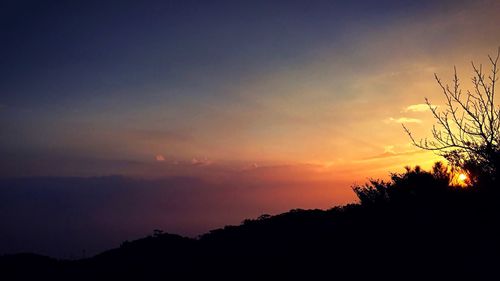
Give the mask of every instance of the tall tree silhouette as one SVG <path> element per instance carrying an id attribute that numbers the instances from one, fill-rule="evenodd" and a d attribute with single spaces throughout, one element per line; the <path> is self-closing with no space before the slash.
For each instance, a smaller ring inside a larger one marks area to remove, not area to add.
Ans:
<path id="1" fill-rule="evenodd" d="M 486 186 L 491 186 L 491 182 L 499 179 L 500 149 L 500 108 L 495 102 L 495 92 L 499 74 L 498 63 L 500 55 L 500 47 L 494 57 L 488 55 L 490 70 L 485 73 L 482 66 L 471 63 L 473 71 L 472 84 L 473 90 L 462 90 L 455 66 L 453 79 L 451 84 L 445 84 L 435 73 L 435 78 L 445 98 L 445 104 L 441 109 L 433 105 L 427 97 L 425 100 L 436 122 L 432 128 L 432 139 L 425 138 L 417 141 L 407 127 L 403 125 L 404 129 L 415 146 L 425 150 L 435 151 L 449 161 L 452 166 L 468 173 L 471 183 Z"/>

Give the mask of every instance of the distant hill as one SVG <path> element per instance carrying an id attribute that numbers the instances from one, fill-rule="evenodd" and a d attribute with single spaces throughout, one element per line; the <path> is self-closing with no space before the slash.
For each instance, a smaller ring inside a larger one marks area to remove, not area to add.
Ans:
<path id="1" fill-rule="evenodd" d="M 156 231 L 153 235 L 137 240 L 123 243 L 119 248 L 110 250 L 90 258 L 74 261 L 58 260 L 29 254 L 5 256 L 0 259 L 0 273 L 10 280 L 83 280 L 328 280 L 378 279 L 388 280 L 500 280 L 500 231 L 498 192 L 483 191 L 472 188 L 449 187 L 423 173 L 404 182 L 374 187 L 368 185 L 356 192 L 362 199 L 360 204 L 353 204 L 325 210 L 294 210 L 275 216 L 264 215 L 256 219 L 245 220 L 240 226 L 229 226 L 214 230 L 195 239 L 188 238 Z"/>
<path id="2" fill-rule="evenodd" d="M 271 276 L 285 279 L 302 276 L 306 281 L 321 276 L 350 278 L 377 277 L 410 279 L 417 278 L 441 277 L 447 279 L 469 277 L 474 280 L 499 277 L 497 269 L 500 258 L 498 230 L 492 221 L 486 222 L 477 217 L 482 212 L 473 210 L 460 220 L 451 208 L 443 213 L 436 213 L 432 207 L 426 208 L 395 210 L 390 207 L 383 209 L 374 209 L 359 205 L 350 205 L 329 210 L 294 210 L 280 215 L 247 221 L 239 226 L 230 226 L 210 232 L 197 239 L 191 239 L 169 234 L 160 234 L 125 243 L 119 248 L 107 251 L 92 258 L 75 261 L 66 261 L 26 254 L 1 257 L 1 274 L 22 279 L 45 276 L 54 280 L 93 280 L 101 278 L 111 280 L 129 280 L 160 279 L 164 277 L 181 278 L 210 277 L 227 280 L 237 280 L 255 277 Z"/>

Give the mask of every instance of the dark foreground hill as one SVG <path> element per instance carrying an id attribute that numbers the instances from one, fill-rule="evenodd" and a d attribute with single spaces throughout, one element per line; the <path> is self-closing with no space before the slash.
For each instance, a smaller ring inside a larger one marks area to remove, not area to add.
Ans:
<path id="1" fill-rule="evenodd" d="M 275 216 L 263 216 L 254 220 L 247 220 L 238 226 L 230 226 L 212 231 L 196 239 L 158 232 L 148 237 L 130 242 L 124 242 L 121 247 L 103 253 L 91 258 L 74 261 L 59 260 L 28 254 L 2 257 L 0 261 L 2 280 L 237 280 L 351 280 L 355 279 L 428 280 L 500 280 L 500 209 L 497 192 L 472 188 L 464 189 L 445 185 L 429 173 L 423 173 L 415 177 L 389 183 L 376 182 L 356 190 L 362 203 L 325 210 L 295 210 Z"/>

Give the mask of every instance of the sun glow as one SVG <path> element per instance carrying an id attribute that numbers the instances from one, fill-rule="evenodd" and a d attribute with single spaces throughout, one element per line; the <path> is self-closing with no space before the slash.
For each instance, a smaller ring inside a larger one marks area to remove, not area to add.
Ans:
<path id="1" fill-rule="evenodd" d="M 466 175 L 462 173 L 460 173 L 458 177 L 458 180 L 461 182 L 465 182 L 466 178 L 467 180 L 467 175 Z"/>
<path id="2" fill-rule="evenodd" d="M 467 174 L 463 173 L 460 173 L 460 175 L 459 173 L 457 177 L 456 175 L 456 183 L 461 186 L 466 187 L 464 186 L 468 186 L 468 178 Z"/>

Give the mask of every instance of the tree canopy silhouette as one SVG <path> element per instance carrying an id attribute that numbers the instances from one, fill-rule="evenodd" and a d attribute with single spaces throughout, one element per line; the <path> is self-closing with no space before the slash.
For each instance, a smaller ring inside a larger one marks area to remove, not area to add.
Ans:
<path id="1" fill-rule="evenodd" d="M 361 204 L 365 206 L 387 204 L 425 204 L 434 203 L 439 204 L 457 190 L 452 180 L 453 176 L 448 167 L 441 162 L 436 162 L 430 171 L 425 171 L 419 166 L 412 168 L 408 166 L 404 168 L 407 170 L 402 173 L 391 173 L 388 181 L 373 179 L 362 185 L 355 185 L 352 187 Z"/>
<path id="2" fill-rule="evenodd" d="M 435 73 L 435 78 L 445 98 L 445 105 L 441 108 L 433 105 L 427 97 L 425 100 L 436 122 L 432 128 L 432 139 L 425 138 L 417 141 L 407 127 L 403 125 L 404 129 L 416 147 L 426 150 L 435 151 L 442 156 L 455 168 L 467 173 L 472 184 L 484 186 L 490 186 L 499 179 L 500 145 L 500 108 L 495 102 L 495 92 L 499 74 L 498 63 L 500 55 L 500 47 L 494 57 L 488 55 L 490 71 L 486 74 L 481 64 L 477 65 L 472 61 L 473 76 L 472 80 L 473 90 L 463 90 L 455 66 L 453 79 L 451 84 L 445 84 Z"/>

